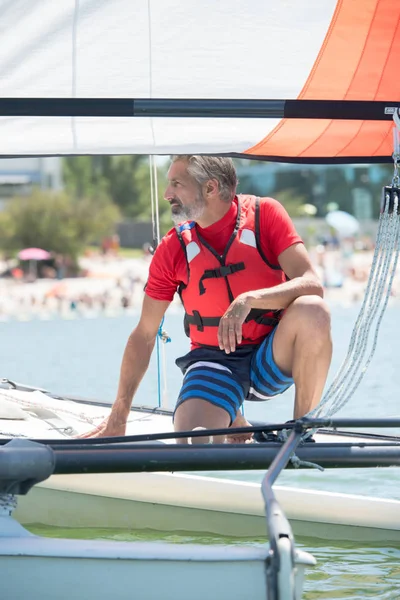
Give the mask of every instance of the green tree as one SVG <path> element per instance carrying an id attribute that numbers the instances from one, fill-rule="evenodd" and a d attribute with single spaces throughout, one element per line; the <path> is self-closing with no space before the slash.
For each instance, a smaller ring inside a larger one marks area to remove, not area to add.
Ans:
<path id="1" fill-rule="evenodd" d="M 40 247 L 49 251 L 66 255 L 76 262 L 78 257 L 84 250 L 88 244 L 98 242 L 105 236 L 114 233 L 116 224 L 119 219 L 119 210 L 105 195 L 86 197 L 78 200 L 64 193 L 53 193 L 35 190 L 31 197 L 19 197 L 11 199 L 0 216 L 0 246 L 3 251 L 14 252 L 27 247 Z"/>
<path id="2" fill-rule="evenodd" d="M 95 194 L 102 193 L 107 193 L 108 189 L 108 184 L 105 176 L 104 178 L 102 166 L 98 167 L 96 161 L 104 157 L 80 156 L 76 157 L 65 157 L 63 160 L 63 178 L 66 191 L 71 195 L 78 197 L 89 197 Z"/>
<path id="3" fill-rule="evenodd" d="M 140 155 L 119 156 L 89 156 L 65 157 L 63 163 L 64 184 L 68 192 L 78 197 L 89 196 L 96 194 L 107 194 L 120 209 L 122 214 L 129 217 L 138 217 L 141 213 L 141 208 L 143 191 L 137 178 L 137 172 L 146 165 L 148 170 L 148 157 Z M 149 177 L 147 183 L 147 192 L 149 196 Z"/>
<path id="4" fill-rule="evenodd" d="M 305 203 L 305 197 L 299 195 L 296 189 L 288 188 L 290 189 L 285 189 L 278 192 L 274 195 L 275 199 L 279 201 L 284 207 L 288 213 L 290 217 L 302 217 L 305 215 L 303 207 Z"/>
<path id="5" fill-rule="evenodd" d="M 131 215 L 135 217 L 140 216 L 144 218 L 151 218 L 152 211 L 151 206 L 151 195 L 150 174 L 150 170 L 148 162 L 142 162 L 135 172 L 135 183 L 138 194 L 138 200 L 135 209 L 135 214 Z M 157 166 L 157 187 L 158 209 L 160 217 L 160 223 L 164 217 L 168 217 L 171 224 L 169 204 L 164 199 L 164 194 L 166 186 L 166 174 L 168 166 Z"/>
<path id="6" fill-rule="evenodd" d="M 132 156 L 94 156 L 68 157 L 64 159 L 63 167 L 64 181 L 67 190 L 78 198 L 85 195 L 89 196 L 97 192 L 107 194 L 119 206 L 123 219 L 150 220 L 152 216 L 151 201 L 150 168 L 148 156 L 136 155 Z M 162 235 L 172 227 L 171 215 L 168 203 L 163 200 L 163 196 L 166 184 L 166 174 L 168 167 L 167 162 L 157 166 L 158 191 L 157 191 L 159 208 L 158 212 L 160 220 L 160 231 Z"/>

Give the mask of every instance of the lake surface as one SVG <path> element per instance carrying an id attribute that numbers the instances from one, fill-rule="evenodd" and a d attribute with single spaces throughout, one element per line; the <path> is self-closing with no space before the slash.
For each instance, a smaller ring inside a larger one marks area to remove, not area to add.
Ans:
<path id="1" fill-rule="evenodd" d="M 0 354 L 1 376 L 23 383 L 43 387 L 59 394 L 68 394 L 113 401 L 117 385 L 121 358 L 128 335 L 137 322 L 138 314 L 131 313 L 112 318 L 105 317 L 4 322 L 0 324 L 1 332 Z M 362 547 L 350 544 L 338 546 L 313 540 L 298 540 L 298 546 L 312 552 L 318 561 L 317 567 L 308 573 L 305 598 L 309 600 L 324 599 L 350 599 L 379 598 L 383 600 L 400 598 L 400 547 Z M 381 325 L 376 354 L 359 388 L 349 402 L 336 416 L 361 417 L 381 417 L 400 416 L 400 371 L 398 358 L 400 343 L 400 307 L 390 306 Z M 363 469 L 315 471 L 288 471 L 279 476 L 279 484 L 400 499 L 400 469 Z M 175 358 L 188 350 L 188 342 L 182 332 L 182 313 L 176 308 L 166 317 L 165 328 L 172 338 L 171 343 L 165 345 L 166 381 L 162 372 L 160 378 L 162 387 L 166 387 L 169 403 L 173 406 L 181 381 L 180 371 L 174 364 Z M 358 307 L 332 307 L 334 355 L 328 383 L 332 378 L 345 356 Z M 293 392 L 289 391 L 280 397 L 267 403 L 247 403 L 245 413 L 248 418 L 275 422 L 292 418 Z M 154 351 L 150 367 L 135 398 L 137 404 L 157 405 L 158 396 L 158 376 L 157 355 Z M 133 532 L 45 530 L 46 535 L 59 535 L 124 539 L 143 539 L 143 533 Z M 259 481 L 264 472 L 231 472 L 214 475 Z M 167 541 L 184 542 L 189 538 L 172 534 L 157 536 Z M 207 542 L 211 540 L 189 537 L 190 541 Z M 217 540 L 212 542 L 238 543 L 232 540 Z M 262 543 L 263 540 L 250 540 L 246 543 Z"/>

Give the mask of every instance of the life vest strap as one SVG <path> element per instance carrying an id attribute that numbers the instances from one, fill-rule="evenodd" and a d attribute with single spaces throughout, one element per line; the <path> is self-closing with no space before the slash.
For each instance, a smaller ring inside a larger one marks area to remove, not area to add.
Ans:
<path id="1" fill-rule="evenodd" d="M 279 318 L 281 311 L 265 311 L 261 309 L 252 309 L 244 322 L 254 321 L 258 324 L 274 327 L 279 323 Z M 185 323 L 188 325 L 192 325 L 196 326 L 198 331 L 203 332 L 205 327 L 218 327 L 222 317 L 202 317 L 198 311 L 193 311 L 192 315 L 185 313 Z M 265 313 L 269 312 L 269 314 Z"/>
<path id="2" fill-rule="evenodd" d="M 242 263 L 238 263 L 227 265 L 223 265 L 216 269 L 209 269 L 205 270 L 203 275 L 200 280 L 199 287 L 200 295 L 204 294 L 206 290 L 203 283 L 203 280 L 211 278 L 219 278 L 226 277 L 232 274 L 245 269 L 245 265 L 243 261 Z"/>
<path id="3" fill-rule="evenodd" d="M 189 325 L 193 325 L 197 327 L 197 330 L 201 332 L 204 331 L 204 327 L 213 326 L 218 326 L 220 321 L 221 317 L 202 317 L 198 311 L 194 310 L 192 316 L 185 312 L 185 322 Z"/>
<path id="4" fill-rule="evenodd" d="M 282 311 L 280 310 L 274 310 L 266 311 L 262 309 L 252 309 L 249 314 L 245 321 L 246 322 L 253 320 L 258 324 L 275 327 L 279 322 Z"/>

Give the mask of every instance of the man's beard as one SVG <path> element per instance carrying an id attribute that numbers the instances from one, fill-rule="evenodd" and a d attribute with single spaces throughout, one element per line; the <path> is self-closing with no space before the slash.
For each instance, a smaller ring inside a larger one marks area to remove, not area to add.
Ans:
<path id="1" fill-rule="evenodd" d="M 175 202 L 179 203 L 176 205 L 171 207 L 171 213 L 172 219 L 175 225 L 178 225 L 186 221 L 196 221 L 203 215 L 205 207 L 205 202 L 202 196 L 198 195 L 195 200 L 193 204 L 184 206 L 177 197 L 173 199 L 171 203 Z"/>

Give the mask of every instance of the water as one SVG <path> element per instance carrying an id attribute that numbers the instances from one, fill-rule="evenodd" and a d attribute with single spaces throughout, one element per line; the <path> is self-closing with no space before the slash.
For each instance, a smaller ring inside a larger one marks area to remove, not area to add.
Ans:
<path id="1" fill-rule="evenodd" d="M 116 318 L 106 318 L 18 322 L 1 323 L 0 359 L 2 367 L 1 375 L 22 383 L 44 387 L 58 393 L 73 394 L 113 401 L 117 385 L 121 358 L 128 335 L 137 322 L 137 314 L 133 313 Z M 312 540 L 298 540 L 298 546 L 311 552 L 318 561 L 318 567 L 309 572 L 306 583 L 306 600 L 379 598 L 383 600 L 400 598 L 400 549 L 393 547 L 378 547 L 323 543 Z M 379 417 L 400 416 L 398 397 L 400 374 L 397 359 L 400 335 L 399 309 L 395 306 L 388 309 L 381 327 L 377 350 L 371 365 L 359 389 L 337 416 L 360 417 Z M 358 493 L 400 499 L 400 471 L 396 469 L 344 469 L 324 471 L 290 471 L 280 474 L 279 484 L 350 493 Z M 171 406 L 180 388 L 181 379 L 180 372 L 174 364 L 174 359 L 188 350 L 188 341 L 181 332 L 182 314 L 175 309 L 166 319 L 165 327 L 173 341 L 165 346 L 167 372 L 166 385 Z M 358 308 L 334 307 L 333 312 L 334 356 L 328 382 L 332 378 L 345 355 Z M 289 391 L 279 398 L 266 403 L 246 405 L 246 417 L 275 422 L 292 418 L 293 392 Z M 153 405 L 157 403 L 158 391 L 158 374 L 156 356 L 154 352 L 151 364 L 135 399 L 135 403 Z M 143 539 L 143 532 L 77 531 L 44 530 L 45 535 L 56 535 L 119 539 Z M 159 538 L 179 543 L 187 541 L 210 543 L 208 539 L 172 534 L 156 534 Z M 214 475 L 258 481 L 262 478 L 262 472 L 213 473 Z M 213 538 L 212 542 L 238 543 L 234 540 L 220 540 Z M 246 543 L 262 543 L 263 540 L 250 540 Z"/>

